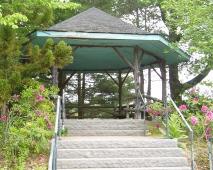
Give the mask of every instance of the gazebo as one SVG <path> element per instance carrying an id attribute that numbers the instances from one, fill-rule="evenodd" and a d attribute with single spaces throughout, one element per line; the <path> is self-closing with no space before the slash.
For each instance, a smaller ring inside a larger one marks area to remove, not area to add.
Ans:
<path id="1" fill-rule="evenodd" d="M 59 74 L 66 76 L 67 75 L 71 75 L 64 81 L 65 83 L 76 73 L 106 73 L 113 79 L 110 73 L 118 73 L 118 81 L 114 80 L 119 88 L 119 110 L 121 110 L 122 105 L 121 101 L 122 93 L 122 86 L 125 80 L 121 76 L 122 73 L 126 73 L 126 78 L 129 72 L 133 72 L 134 76 L 136 97 L 135 104 L 135 118 L 140 120 L 141 116 L 140 109 L 142 100 L 141 99 L 143 95 L 140 90 L 140 70 L 146 67 L 150 67 L 152 68 L 159 67 L 161 71 L 160 76 L 162 80 L 162 100 L 166 106 L 167 95 L 166 86 L 166 66 L 183 62 L 188 60 L 189 56 L 180 49 L 173 47 L 166 38 L 159 34 L 149 33 L 108 14 L 96 8 L 91 8 L 77 15 L 57 24 L 52 26 L 46 30 L 36 31 L 31 34 L 31 39 L 34 44 L 43 45 L 48 38 L 52 38 L 56 42 L 63 40 L 72 47 L 73 51 L 74 61 L 59 71 Z"/>

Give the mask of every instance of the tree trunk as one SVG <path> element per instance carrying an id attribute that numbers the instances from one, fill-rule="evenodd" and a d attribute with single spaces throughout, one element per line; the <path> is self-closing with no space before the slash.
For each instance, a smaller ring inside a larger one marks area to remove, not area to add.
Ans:
<path id="1" fill-rule="evenodd" d="M 178 70 L 178 66 L 176 65 L 170 65 L 169 68 L 169 79 L 170 91 L 172 99 L 178 102 L 181 102 L 182 98 L 181 97 L 181 84 L 179 80 Z"/>
<path id="2" fill-rule="evenodd" d="M 58 85 L 58 68 L 54 66 L 52 68 L 52 81 L 53 85 L 59 86 Z"/>

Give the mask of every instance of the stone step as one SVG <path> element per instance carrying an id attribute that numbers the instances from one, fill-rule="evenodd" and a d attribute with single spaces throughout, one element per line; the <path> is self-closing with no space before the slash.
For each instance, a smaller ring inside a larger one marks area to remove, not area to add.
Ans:
<path id="1" fill-rule="evenodd" d="M 186 158 L 180 157 L 153 157 L 151 158 L 89 158 L 83 159 L 85 158 L 79 159 L 58 159 L 57 162 L 57 168 L 65 169 L 80 168 L 128 168 L 157 167 L 184 167 L 188 166 L 188 164 Z"/>
<path id="2" fill-rule="evenodd" d="M 68 132 L 68 136 L 143 136 L 145 132 L 143 131 L 145 130 L 71 130 L 69 131 Z"/>
<path id="3" fill-rule="evenodd" d="M 58 149 L 58 158 L 62 158 L 66 159 L 70 158 L 74 159 L 85 158 L 135 158 L 154 157 L 182 157 L 183 155 L 183 153 L 181 149 L 177 148 L 120 148 L 118 149 L 114 148 L 112 149 L 108 148 L 102 149 Z"/>
<path id="4" fill-rule="evenodd" d="M 191 168 L 189 167 L 145 167 L 143 168 L 91 168 L 87 169 L 83 168 L 84 169 L 80 168 L 82 169 L 75 169 L 77 168 L 73 169 L 65 169 L 68 170 L 191 170 Z M 57 169 L 60 170 L 65 170 L 63 169 Z"/>
<path id="5" fill-rule="evenodd" d="M 105 124 L 103 123 L 99 125 L 100 124 L 89 123 L 91 124 L 81 124 L 73 123 L 75 124 L 70 123 L 66 123 L 64 124 L 67 129 L 71 131 L 72 130 L 98 130 L 96 129 L 101 130 L 141 130 L 145 129 L 145 125 L 140 123 L 141 124 L 122 124 L 124 125 L 120 124 Z"/>
<path id="6" fill-rule="evenodd" d="M 138 119 L 65 119 L 64 122 L 66 124 L 71 124 L 86 125 L 93 124 L 100 125 L 107 124 L 111 126 L 116 125 L 122 125 L 131 124 L 135 124 L 139 125 L 144 124 L 144 120 Z"/>
<path id="7" fill-rule="evenodd" d="M 89 136 L 79 137 L 75 136 L 73 137 L 62 137 L 58 142 L 58 148 L 61 149 L 84 149 L 113 148 L 172 148 L 177 147 L 177 140 L 158 138 L 153 138 L 138 136 Z"/>

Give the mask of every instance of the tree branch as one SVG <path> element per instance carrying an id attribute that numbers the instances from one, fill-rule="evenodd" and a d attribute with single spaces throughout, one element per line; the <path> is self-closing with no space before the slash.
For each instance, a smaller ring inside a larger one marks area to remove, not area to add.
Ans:
<path id="1" fill-rule="evenodd" d="M 181 87 L 182 91 L 188 90 L 187 89 L 191 88 L 199 83 L 208 75 L 211 70 L 211 69 L 208 65 L 202 72 L 192 79 L 182 84 L 182 89 Z"/>

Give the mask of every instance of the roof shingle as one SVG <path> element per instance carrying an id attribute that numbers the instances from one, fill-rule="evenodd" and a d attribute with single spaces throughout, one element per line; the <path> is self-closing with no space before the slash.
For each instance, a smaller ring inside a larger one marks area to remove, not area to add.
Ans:
<path id="1" fill-rule="evenodd" d="M 102 33 L 113 33 L 132 34 L 150 34 L 147 32 L 143 31 L 140 29 L 130 24 L 125 22 L 120 19 L 110 15 L 94 7 L 93 7 L 77 15 L 59 23 L 48 28 L 48 31 L 56 31 L 77 32 L 81 32 Z"/>

